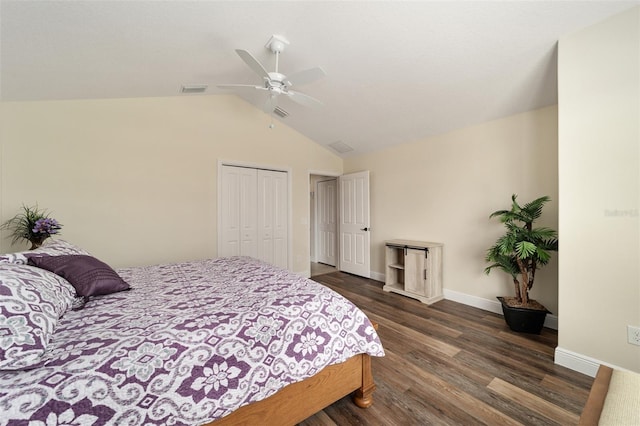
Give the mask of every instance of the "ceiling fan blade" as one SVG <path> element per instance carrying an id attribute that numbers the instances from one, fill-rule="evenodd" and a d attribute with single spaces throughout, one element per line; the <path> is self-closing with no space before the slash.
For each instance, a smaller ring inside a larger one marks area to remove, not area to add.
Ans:
<path id="1" fill-rule="evenodd" d="M 240 49 L 236 49 L 236 52 L 245 63 L 257 74 L 262 78 L 269 79 L 269 75 L 267 71 L 261 63 L 251 55 L 248 51 Z"/>
<path id="2" fill-rule="evenodd" d="M 313 108 L 323 106 L 322 102 L 308 95 L 302 93 L 289 90 L 290 91 L 284 92 L 292 101 L 304 106 Z"/>
<path id="3" fill-rule="evenodd" d="M 244 91 L 263 90 L 267 90 L 266 88 L 259 86 L 254 85 L 234 84 L 220 84 L 216 87 L 223 89 L 230 89 L 238 91 Z"/>
<path id="4" fill-rule="evenodd" d="M 310 83 L 319 79 L 326 76 L 326 72 L 320 67 L 316 67 L 314 68 L 308 69 L 297 72 L 287 77 L 287 79 L 291 85 L 302 85 Z"/>

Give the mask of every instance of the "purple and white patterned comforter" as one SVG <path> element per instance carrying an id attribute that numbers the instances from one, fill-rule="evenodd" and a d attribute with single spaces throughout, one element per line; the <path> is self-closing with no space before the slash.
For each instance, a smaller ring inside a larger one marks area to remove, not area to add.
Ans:
<path id="1" fill-rule="evenodd" d="M 160 425 L 202 424 L 224 416 L 243 405 L 266 398 L 288 384 L 310 377 L 326 366 L 342 362 L 357 354 L 384 355 L 378 336 L 364 313 L 343 297 L 320 284 L 250 258 L 234 257 L 186 263 L 122 269 L 117 272 L 131 285 L 132 290 L 91 299 L 83 310 L 66 312 L 55 332 L 43 367 L 24 371 L 0 371 L 0 425 Z"/>

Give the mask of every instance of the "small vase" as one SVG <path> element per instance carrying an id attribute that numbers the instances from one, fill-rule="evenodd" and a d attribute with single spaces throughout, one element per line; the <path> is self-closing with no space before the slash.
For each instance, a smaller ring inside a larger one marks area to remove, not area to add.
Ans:
<path id="1" fill-rule="evenodd" d="M 29 250 L 33 250 L 39 248 L 43 243 L 45 239 L 46 241 L 46 237 L 42 238 L 36 238 L 29 240 L 31 242 L 31 246 Z"/>

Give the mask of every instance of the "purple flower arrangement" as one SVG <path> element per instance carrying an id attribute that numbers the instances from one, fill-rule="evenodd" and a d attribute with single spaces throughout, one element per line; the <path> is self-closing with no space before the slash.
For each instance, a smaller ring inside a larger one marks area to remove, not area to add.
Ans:
<path id="1" fill-rule="evenodd" d="M 61 226 L 56 219 L 50 218 L 42 218 L 37 220 L 32 230 L 33 236 L 41 236 L 45 238 L 58 233 L 61 228 Z"/>
<path id="2" fill-rule="evenodd" d="M 44 210 L 40 210 L 37 205 L 33 207 L 22 205 L 22 212 L 0 225 L 0 230 L 8 230 L 13 244 L 21 240 L 27 240 L 32 244 L 31 249 L 39 247 L 48 238 L 52 235 L 59 233 L 62 226 L 58 221 L 48 216 L 48 212 Z"/>

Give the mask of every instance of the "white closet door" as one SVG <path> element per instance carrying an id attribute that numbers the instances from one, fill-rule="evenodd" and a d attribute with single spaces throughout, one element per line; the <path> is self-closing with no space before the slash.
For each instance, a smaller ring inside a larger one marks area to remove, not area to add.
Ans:
<path id="1" fill-rule="evenodd" d="M 287 173 L 267 170 L 257 170 L 257 205 L 258 253 L 257 257 L 261 260 L 286 269 L 288 265 L 288 194 Z"/>
<path id="2" fill-rule="evenodd" d="M 240 230 L 241 246 L 240 255 L 247 256 L 256 257 L 258 251 L 257 228 L 256 211 L 257 213 L 257 190 L 256 185 L 257 173 L 257 169 L 240 168 L 240 183 L 239 187 L 240 197 Z"/>
<path id="3" fill-rule="evenodd" d="M 257 239 L 257 220 L 256 216 L 257 208 L 257 189 L 256 185 L 257 175 L 257 169 L 229 166 L 223 166 L 222 170 L 221 197 L 219 211 L 221 218 L 221 226 L 218 252 L 218 256 L 231 256 L 240 255 L 257 257 L 258 248 Z"/>
<path id="4" fill-rule="evenodd" d="M 289 240 L 288 235 L 288 211 L 289 207 L 288 202 L 288 174 L 285 172 L 274 172 L 274 192 L 273 197 L 275 201 L 274 210 L 274 265 L 287 269 L 289 256 L 288 249 Z"/>

